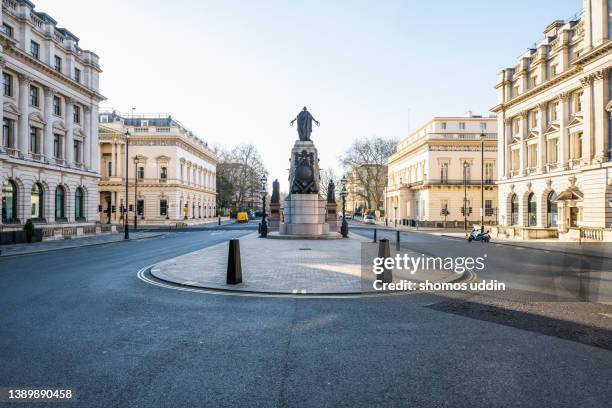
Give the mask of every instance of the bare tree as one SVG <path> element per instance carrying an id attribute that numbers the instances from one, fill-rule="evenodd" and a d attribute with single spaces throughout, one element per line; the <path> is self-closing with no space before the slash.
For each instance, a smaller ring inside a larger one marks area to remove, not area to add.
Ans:
<path id="1" fill-rule="evenodd" d="M 217 179 L 218 199 L 220 206 L 225 207 L 235 206 L 236 208 L 247 207 L 256 207 L 259 203 L 259 192 L 261 188 L 261 177 L 267 173 L 257 149 L 254 145 L 240 145 L 228 152 L 220 148 L 218 154 L 221 159 L 221 163 L 217 167 Z"/>
<path id="2" fill-rule="evenodd" d="M 353 179 L 352 181 L 356 186 L 354 194 L 365 201 L 369 209 L 377 209 L 382 205 L 387 176 L 387 160 L 395 151 L 397 141 L 393 140 L 387 140 L 377 137 L 356 140 L 340 159 L 340 161 L 344 169 Z"/>

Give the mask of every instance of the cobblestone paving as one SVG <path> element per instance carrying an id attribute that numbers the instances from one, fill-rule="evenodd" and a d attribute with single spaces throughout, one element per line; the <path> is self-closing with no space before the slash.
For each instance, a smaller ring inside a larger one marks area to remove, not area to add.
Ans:
<path id="1" fill-rule="evenodd" d="M 362 258 L 369 269 L 372 257 L 376 256 L 378 245 L 356 236 L 347 240 L 279 240 L 259 239 L 255 233 L 240 239 L 240 245 L 243 283 L 235 285 L 226 285 L 226 275 L 228 246 L 227 242 L 168 260 L 156 265 L 150 272 L 157 278 L 179 284 L 209 288 L 264 292 L 287 293 L 355 293 L 373 290 L 370 283 L 362 280 Z M 427 279 L 437 281 L 455 278 L 454 273 L 443 271 L 428 271 Z M 422 278 L 411 275 L 406 278 L 418 281 Z"/>

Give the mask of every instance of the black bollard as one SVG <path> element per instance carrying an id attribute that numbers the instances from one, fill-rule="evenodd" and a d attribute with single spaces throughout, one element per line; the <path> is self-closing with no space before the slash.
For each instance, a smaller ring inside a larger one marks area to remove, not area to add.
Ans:
<path id="1" fill-rule="evenodd" d="M 398 229 L 396 232 L 396 250 L 400 251 L 400 232 Z"/>
<path id="2" fill-rule="evenodd" d="M 218 220 L 218 225 L 221 225 L 221 218 L 219 215 Z"/>
<path id="3" fill-rule="evenodd" d="M 242 275 L 240 253 L 240 247 L 238 239 L 231 239 L 229 242 L 229 247 L 227 269 L 227 284 L 230 285 L 242 283 Z"/>
<path id="4" fill-rule="evenodd" d="M 391 258 L 390 253 L 389 240 L 385 238 L 379 240 L 378 258 Z M 385 269 L 377 278 L 384 283 L 391 283 L 393 279 L 392 276 L 392 269 L 383 268 Z"/>
<path id="5" fill-rule="evenodd" d="M 374 230 L 373 243 L 376 243 L 377 241 L 377 229 L 375 228 Z"/>

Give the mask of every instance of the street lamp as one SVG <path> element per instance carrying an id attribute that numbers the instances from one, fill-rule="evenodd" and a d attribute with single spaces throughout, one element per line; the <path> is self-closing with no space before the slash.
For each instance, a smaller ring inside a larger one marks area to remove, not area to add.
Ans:
<path id="1" fill-rule="evenodd" d="M 469 166 L 468 162 L 466 161 L 465 160 L 463 167 L 464 190 L 463 210 L 464 220 L 464 231 L 467 231 L 467 210 L 468 212 L 467 205 L 467 170 Z"/>
<path id="2" fill-rule="evenodd" d="M 342 215 L 341 233 L 343 238 L 348 238 L 348 225 L 345 214 L 346 212 L 346 198 L 348 194 L 346 187 L 347 183 L 346 175 L 344 175 L 341 180 L 342 189 L 341 190 L 340 195 L 342 199 L 342 211 L 343 217 Z"/>
<path id="3" fill-rule="evenodd" d="M 260 192 L 262 200 L 262 220 L 260 226 L 260 238 L 267 238 L 268 228 L 266 220 L 266 206 L 267 184 L 267 178 L 265 174 L 261 178 L 262 187 Z"/>
<path id="4" fill-rule="evenodd" d="M 398 209 L 397 205 L 395 206 L 394 207 L 394 219 L 395 227 L 397 228 L 398 221 L 397 218 L 397 209 Z"/>
<path id="5" fill-rule="evenodd" d="M 481 233 L 484 233 L 484 206 L 485 208 L 484 201 L 484 146 L 485 136 L 484 132 L 480 134 L 481 148 L 481 206 L 480 210 L 481 220 Z"/>
<path id="6" fill-rule="evenodd" d="M 128 129 L 125 133 L 126 145 L 126 159 L 125 166 L 126 164 L 125 177 L 125 204 L 124 209 L 125 213 L 124 218 L 124 239 L 127 240 L 129 239 L 128 214 L 128 209 L 127 205 L 128 201 L 128 184 L 129 174 L 128 170 L 129 160 L 129 140 L 130 134 Z"/>

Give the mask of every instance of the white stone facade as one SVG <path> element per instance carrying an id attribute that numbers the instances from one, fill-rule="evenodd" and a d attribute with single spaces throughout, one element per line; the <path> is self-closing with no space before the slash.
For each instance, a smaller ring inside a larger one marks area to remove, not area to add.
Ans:
<path id="1" fill-rule="evenodd" d="M 122 223 L 122 210 L 125 200 L 126 153 L 126 132 L 129 132 L 128 158 L 128 203 L 131 207 L 128 220 L 132 224 L 134 220 L 134 210 L 137 210 L 137 223 L 160 225 L 184 221 L 191 224 L 202 222 L 216 215 L 216 166 L 219 160 L 206 144 L 169 115 L 165 114 L 119 114 L 113 110 L 99 113 L 99 137 L 101 178 L 99 188 L 100 220 L 104 223 Z"/>
<path id="2" fill-rule="evenodd" d="M 584 11 L 571 22 L 555 21 L 544 30 L 545 38 L 519 57 L 517 65 L 500 71 L 497 86 L 499 103 L 491 110 L 497 113 L 499 133 L 499 224 L 513 235 L 528 237 L 573 236 L 593 237 L 593 232 L 600 240 L 612 220 L 611 205 L 612 194 L 610 168 L 611 113 L 610 93 L 612 70 L 612 30 L 612 1 L 595 1 L 584 0 Z"/>
<path id="3" fill-rule="evenodd" d="M 45 227 L 87 225 L 97 221 L 98 178 L 97 121 L 98 103 L 105 98 L 99 93 L 99 74 L 98 55 L 78 47 L 79 39 L 66 29 L 58 27 L 56 21 L 46 14 L 35 11 L 33 3 L 23 0 L 3 0 L 2 5 L 0 40 L 0 65 L 3 75 L 2 107 L 1 111 L 3 128 L 0 152 L 0 184 L 3 190 L 2 203 L 2 229 L 18 228 L 29 218 Z"/>
<path id="4" fill-rule="evenodd" d="M 446 221 L 448 226 L 461 226 L 464 221 L 464 208 L 469 223 L 480 221 L 480 207 L 484 207 L 485 223 L 494 222 L 497 209 L 497 193 L 495 184 L 497 171 L 497 154 L 496 150 L 497 124 L 495 117 L 474 116 L 470 113 L 465 117 L 435 117 L 403 140 L 397 145 L 396 152 L 388 159 L 388 178 L 386 191 L 385 210 L 388 219 L 402 224 L 415 225 L 440 226 Z M 484 204 L 481 199 L 481 167 L 484 172 Z M 443 209 L 448 212 L 445 218 Z M 480 135 L 484 135 L 483 142 Z"/>

